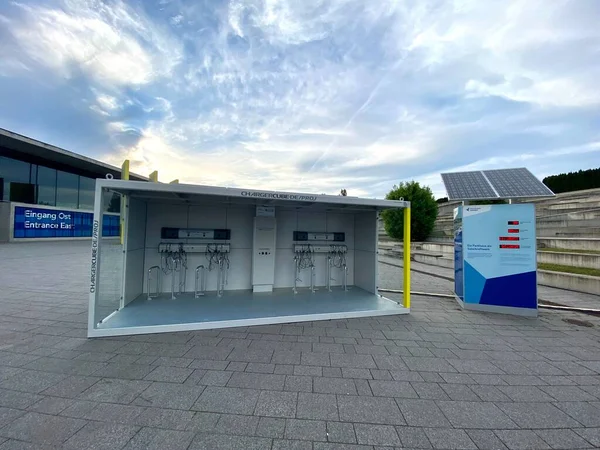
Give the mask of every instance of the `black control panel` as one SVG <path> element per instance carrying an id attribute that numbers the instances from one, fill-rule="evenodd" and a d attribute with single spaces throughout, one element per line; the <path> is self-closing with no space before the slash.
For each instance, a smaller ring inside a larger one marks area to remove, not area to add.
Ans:
<path id="1" fill-rule="evenodd" d="M 341 242 L 345 241 L 345 232 L 332 232 L 334 233 L 326 232 L 316 232 L 294 231 L 293 234 L 293 240 L 297 242 L 310 241 L 322 241 Z"/>

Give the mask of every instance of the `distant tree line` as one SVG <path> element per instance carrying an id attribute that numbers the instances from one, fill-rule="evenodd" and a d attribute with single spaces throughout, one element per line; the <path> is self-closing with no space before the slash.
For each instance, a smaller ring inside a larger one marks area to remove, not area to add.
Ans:
<path id="1" fill-rule="evenodd" d="M 595 169 L 581 170 L 576 172 L 572 172 L 549 176 L 543 179 L 543 183 L 555 193 L 569 192 L 574 191 L 596 188 L 600 188 L 600 168 Z"/>

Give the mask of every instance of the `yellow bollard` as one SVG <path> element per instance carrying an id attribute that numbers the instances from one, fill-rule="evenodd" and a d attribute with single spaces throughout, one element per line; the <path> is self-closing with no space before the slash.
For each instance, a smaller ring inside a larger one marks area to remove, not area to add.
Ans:
<path id="1" fill-rule="evenodd" d="M 410 309 L 410 267 L 411 231 L 411 212 L 410 208 L 404 208 L 404 215 L 403 246 L 404 248 L 403 253 L 403 306 L 408 309 Z"/>
<path id="2" fill-rule="evenodd" d="M 124 224 L 125 218 L 124 219 L 125 202 L 123 196 L 121 196 L 120 209 L 120 242 L 122 246 L 124 243 L 124 228 L 125 222 Z M 130 160 L 124 160 L 121 170 L 121 180 L 129 180 L 129 174 Z"/>

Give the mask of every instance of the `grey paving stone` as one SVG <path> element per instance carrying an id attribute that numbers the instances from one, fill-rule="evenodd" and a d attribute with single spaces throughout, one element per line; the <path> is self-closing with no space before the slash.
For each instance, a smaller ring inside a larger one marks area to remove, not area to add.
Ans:
<path id="1" fill-rule="evenodd" d="M 536 430 L 535 433 L 553 449 L 565 449 L 590 448 L 590 443 L 589 443 L 571 430 L 567 429 L 549 429 L 545 430 Z"/>
<path id="2" fill-rule="evenodd" d="M 330 356 L 332 366 L 335 367 L 360 368 L 377 368 L 376 364 L 371 355 L 347 354 L 336 354 L 332 353 Z"/>
<path id="3" fill-rule="evenodd" d="M 343 444 L 335 443 L 313 442 L 313 450 L 373 450 L 372 446 L 361 445 Z"/>
<path id="4" fill-rule="evenodd" d="M 285 419 L 266 417 L 260 417 L 256 431 L 256 435 L 261 437 L 274 438 L 283 438 L 285 429 Z"/>
<path id="5" fill-rule="evenodd" d="M 436 403 L 453 426 L 457 428 L 492 429 L 510 429 L 519 427 L 511 419 L 496 406 L 492 403 L 459 401 L 440 401 Z"/>
<path id="6" fill-rule="evenodd" d="M 380 397 L 352 396 L 337 396 L 338 406 L 338 410 L 341 421 L 396 425 L 405 425 L 405 422 L 398 406 L 393 399 Z"/>
<path id="7" fill-rule="evenodd" d="M 457 370 L 445 360 L 440 358 L 414 357 L 410 357 L 406 356 L 402 358 L 408 368 L 413 371 L 436 372 L 456 372 Z M 384 368 L 383 366 L 378 368 Z"/>
<path id="8" fill-rule="evenodd" d="M 275 366 L 274 373 L 277 374 L 287 375 L 291 375 L 293 374 L 294 366 L 290 365 L 276 364 Z"/>
<path id="9" fill-rule="evenodd" d="M 586 402 L 559 402 L 554 404 L 557 407 L 586 427 L 600 427 L 600 409 L 593 404 Z"/>
<path id="10" fill-rule="evenodd" d="M 294 392 L 268 391 L 261 391 L 259 397 L 254 413 L 256 415 L 263 416 L 287 418 L 292 418 L 296 417 L 296 406 L 298 394 Z"/>
<path id="11" fill-rule="evenodd" d="M 145 376 L 144 380 L 155 381 L 177 383 L 183 383 L 190 375 L 193 371 L 193 369 L 182 368 L 178 367 L 164 366 L 158 366 L 152 371 L 147 375 Z"/>
<path id="12" fill-rule="evenodd" d="M 511 399 L 498 389 L 494 386 L 486 385 L 470 385 L 469 387 L 479 398 L 485 402 L 500 402 L 511 401 Z"/>
<path id="13" fill-rule="evenodd" d="M 154 368 L 154 367 L 146 365 L 130 364 L 110 364 L 110 363 L 96 370 L 92 375 L 105 378 L 113 378 L 135 380 L 140 380 L 145 378 Z"/>
<path id="14" fill-rule="evenodd" d="M 32 370 L 25 370 L 17 374 L 0 382 L 0 388 L 24 392 L 39 393 L 65 379 L 67 375 L 45 372 L 40 372 Z"/>
<path id="15" fill-rule="evenodd" d="M 330 442 L 345 443 L 354 444 L 357 442 L 353 424 L 349 423 L 339 422 L 330 422 L 328 421 L 326 426 L 327 432 L 327 440 Z"/>
<path id="16" fill-rule="evenodd" d="M 200 395 L 204 391 L 204 386 L 197 386 L 168 383 L 154 382 L 134 400 L 134 404 L 141 406 L 170 408 L 187 410 L 191 408 Z"/>
<path id="17" fill-rule="evenodd" d="M 213 433 L 221 414 L 214 413 L 204 412 L 196 412 L 189 423 L 186 426 L 184 430 L 189 431 L 207 433 Z"/>
<path id="18" fill-rule="evenodd" d="M 317 393 L 348 395 L 357 395 L 356 387 L 352 379 L 335 378 L 315 377 L 313 380 L 313 391 Z"/>
<path id="19" fill-rule="evenodd" d="M 180 431 L 168 430 L 153 428 L 143 428 L 130 440 L 124 448 L 124 450 L 186 450 L 193 439 L 193 433 Z"/>
<path id="20" fill-rule="evenodd" d="M 288 439 L 292 439 L 314 441 L 327 441 L 326 426 L 326 422 L 322 421 L 297 419 L 286 419 L 285 438 Z"/>
<path id="21" fill-rule="evenodd" d="M 374 445 L 381 445 L 390 446 L 401 445 L 400 440 L 393 426 L 385 425 L 359 424 L 354 425 L 357 439 L 359 444 Z"/>
<path id="22" fill-rule="evenodd" d="M 85 376 L 75 376 L 70 376 L 43 391 L 42 394 L 59 397 L 74 398 L 76 397 L 99 381 L 101 378 Z"/>
<path id="23" fill-rule="evenodd" d="M 536 386 L 498 386 L 498 389 L 512 400 L 518 402 L 552 402 L 554 399 Z"/>
<path id="24" fill-rule="evenodd" d="M 478 449 L 499 450 L 506 450 L 507 448 L 498 437 L 492 430 L 467 430 L 467 433 L 471 439 L 476 445 Z"/>
<path id="25" fill-rule="evenodd" d="M 83 418 L 88 417 L 91 413 L 100 403 L 96 402 L 79 400 L 71 400 L 72 404 L 60 413 L 60 415 L 68 417 L 77 418 Z"/>
<path id="26" fill-rule="evenodd" d="M 317 394 L 300 392 L 298 395 L 296 417 L 302 419 L 325 420 L 338 420 L 338 412 L 337 403 L 335 395 L 329 394 Z"/>
<path id="27" fill-rule="evenodd" d="M 498 430 L 495 432 L 508 448 L 512 450 L 531 449 L 547 449 L 551 448 L 549 445 L 531 430 Z"/>
<path id="28" fill-rule="evenodd" d="M 522 428 L 534 429 L 553 428 L 564 428 L 577 427 L 578 423 L 568 415 L 560 410 L 552 404 L 548 403 L 498 403 L 497 406 L 503 411 L 516 423 Z"/>
<path id="29" fill-rule="evenodd" d="M 246 389 L 223 387 L 207 387 L 192 408 L 194 410 L 220 413 L 243 414 L 249 415 L 253 414 L 259 395 L 259 391 L 250 389 Z"/>
<path id="30" fill-rule="evenodd" d="M 189 364 L 188 368 L 210 370 L 224 370 L 230 366 L 242 365 L 244 367 L 239 370 L 243 371 L 246 366 L 246 363 L 228 362 L 229 361 L 211 360 L 195 359 Z"/>
<path id="31" fill-rule="evenodd" d="M 418 395 L 409 382 L 397 381 L 371 380 L 369 383 L 374 396 L 408 398 L 417 398 Z"/>
<path id="32" fill-rule="evenodd" d="M 285 379 L 284 389 L 285 391 L 308 392 L 312 392 L 312 377 L 308 376 L 303 376 L 287 375 Z"/>
<path id="33" fill-rule="evenodd" d="M 84 400 L 126 404 L 130 403 L 142 392 L 150 386 L 151 382 L 145 381 L 110 379 L 102 379 L 80 394 L 77 398 Z"/>
<path id="34" fill-rule="evenodd" d="M 188 448 L 190 450 L 263 450 L 271 448 L 272 440 L 267 438 L 244 436 L 207 434 L 203 433 L 198 433 Z"/>
<path id="35" fill-rule="evenodd" d="M 451 400 L 464 401 L 480 401 L 479 397 L 466 385 L 452 384 L 440 384 L 440 386 L 444 391 L 450 398 Z"/>
<path id="36" fill-rule="evenodd" d="M 404 418 L 409 426 L 432 427 L 449 427 L 450 424 L 435 402 L 431 400 L 413 399 L 396 399 L 397 403 Z"/>
<path id="37" fill-rule="evenodd" d="M 200 380 L 199 380 L 198 384 L 210 386 L 225 386 L 229 381 L 232 375 L 232 371 L 219 371 L 207 370 Z"/>
<path id="38" fill-rule="evenodd" d="M 498 375 L 476 374 L 471 374 L 470 376 L 477 384 L 484 385 L 506 385 L 507 383 Z"/>
<path id="39" fill-rule="evenodd" d="M 410 427 L 405 427 L 397 426 L 396 429 L 398 435 L 401 441 L 402 447 L 406 448 L 425 449 L 431 448 L 432 446 L 430 442 L 422 428 Z"/>
<path id="40" fill-rule="evenodd" d="M 193 419 L 195 413 L 191 411 L 176 410 L 172 409 L 152 408 L 145 408 L 134 420 L 134 424 L 144 427 L 153 427 L 170 429 L 175 430 L 186 430 Z"/>
<path id="41" fill-rule="evenodd" d="M 285 375 L 263 374 L 259 374 L 240 372 L 234 372 L 227 385 L 229 387 L 276 390 L 284 390 Z"/>
<path id="42" fill-rule="evenodd" d="M 371 375 L 372 378 L 376 380 L 391 380 L 392 378 L 390 371 L 386 370 L 374 369 L 370 369 Z"/>
<path id="43" fill-rule="evenodd" d="M 125 425 L 113 423 L 90 422 L 65 442 L 63 449 L 76 450 L 87 449 L 91 448 L 101 450 L 105 449 L 107 450 L 120 449 L 138 432 L 139 427 Z"/>
<path id="44" fill-rule="evenodd" d="M 190 358 L 207 361 L 205 360 L 225 361 L 229 355 L 233 350 L 229 347 L 218 347 L 198 345 L 194 345 L 188 352 L 181 356 L 186 358 Z M 210 367 L 193 367 L 193 363 L 187 367 L 194 368 L 212 368 Z"/>
<path id="45" fill-rule="evenodd" d="M 19 417 L 23 416 L 25 413 L 25 411 L 9 408 L 0 407 L 0 428 L 8 424 Z"/>
<path id="46" fill-rule="evenodd" d="M 446 361 L 460 373 L 473 374 L 501 374 L 505 373 L 502 368 L 502 364 L 498 364 L 496 365 L 488 361 L 482 360 L 454 359 L 447 359 Z"/>
<path id="47" fill-rule="evenodd" d="M 270 363 L 273 353 L 273 351 L 264 350 L 260 349 L 253 350 L 249 349 L 234 349 L 227 357 L 226 359 L 232 361 L 249 362 L 253 362 Z"/>
<path id="48" fill-rule="evenodd" d="M 400 356 L 392 355 L 373 355 L 373 359 L 376 364 L 376 368 L 383 370 L 398 371 L 405 371 L 409 370 L 408 368 Z"/>
<path id="49" fill-rule="evenodd" d="M 342 344 L 326 343 L 313 343 L 312 348 L 313 353 L 338 353 L 342 354 L 345 353 L 344 348 Z"/>
<path id="50" fill-rule="evenodd" d="M 537 386 L 546 384 L 542 379 L 536 376 L 532 375 L 500 375 L 501 379 L 508 385 L 515 386 Z"/>
<path id="51" fill-rule="evenodd" d="M 587 441 L 595 448 L 600 448 L 600 428 L 578 428 L 573 430 Z"/>
<path id="52" fill-rule="evenodd" d="M 0 435 L 7 438 L 35 443 L 45 445 L 60 445 L 83 427 L 87 421 L 76 419 L 29 412 L 11 422 L 0 430 Z"/>
<path id="53" fill-rule="evenodd" d="M 64 398 L 54 397 L 44 397 L 39 401 L 28 408 L 29 410 L 45 414 L 51 414 L 56 415 L 63 411 L 73 403 L 73 400 Z"/>
<path id="54" fill-rule="evenodd" d="M 347 368 L 343 367 L 342 370 L 342 376 L 345 378 L 369 379 L 372 379 L 371 373 L 369 369 L 361 368 Z"/>
<path id="55" fill-rule="evenodd" d="M 425 428 L 424 430 L 434 449 L 443 449 L 447 450 L 454 449 L 477 449 L 476 446 L 466 433 L 465 431 L 456 429 L 434 428 Z"/>
<path id="56" fill-rule="evenodd" d="M 312 450 L 313 446 L 311 442 L 306 441 L 294 440 L 274 440 L 272 450 Z"/>
<path id="57" fill-rule="evenodd" d="M 363 395 L 371 396 L 373 395 L 368 380 L 360 379 L 355 379 L 354 381 L 358 395 L 365 396 Z"/>
<path id="58" fill-rule="evenodd" d="M 144 408 L 136 406 L 106 403 L 101 403 L 87 413 L 81 416 L 83 418 L 106 422 L 111 422 L 135 425 L 135 420 L 140 414 L 144 412 Z"/>
<path id="59" fill-rule="evenodd" d="M 438 383 L 434 383 L 412 382 L 411 385 L 417 394 L 419 398 L 425 399 L 438 400 L 449 400 L 450 398 Z"/>
<path id="60" fill-rule="evenodd" d="M 322 370 L 322 375 L 325 377 L 332 377 L 337 378 L 342 377 L 342 369 L 338 367 L 323 367 Z"/>
<path id="61" fill-rule="evenodd" d="M 323 376 L 323 368 L 319 366 L 305 366 L 302 365 L 298 366 L 294 366 L 294 375 L 305 376 L 312 376 L 319 377 Z"/>
<path id="62" fill-rule="evenodd" d="M 475 382 L 468 374 L 464 373 L 445 373 L 443 371 L 440 375 L 445 383 L 454 384 L 475 384 Z"/>
<path id="63" fill-rule="evenodd" d="M 540 389 L 549 395 L 557 401 L 561 402 L 580 401 L 595 401 L 598 399 L 596 397 L 576 386 L 542 386 L 538 389 Z"/>
<path id="64" fill-rule="evenodd" d="M 425 382 L 424 378 L 420 373 L 416 372 L 396 370 L 389 370 L 390 374 L 393 380 L 398 381 L 421 382 Z M 439 381 L 443 381 L 440 377 Z"/>
<path id="65" fill-rule="evenodd" d="M 275 350 L 272 356 L 271 363 L 276 364 L 287 364 L 292 365 L 301 363 L 301 352 L 288 350 Z"/>
<path id="66" fill-rule="evenodd" d="M 247 364 L 247 366 L 245 371 L 251 373 L 261 373 L 270 374 L 274 373 L 275 365 L 276 364 L 258 363 L 252 362 Z"/>
<path id="67" fill-rule="evenodd" d="M 218 420 L 214 428 L 214 432 L 222 434 L 250 435 L 254 435 L 259 421 L 258 417 L 243 415 L 236 415 L 222 414 Z"/>

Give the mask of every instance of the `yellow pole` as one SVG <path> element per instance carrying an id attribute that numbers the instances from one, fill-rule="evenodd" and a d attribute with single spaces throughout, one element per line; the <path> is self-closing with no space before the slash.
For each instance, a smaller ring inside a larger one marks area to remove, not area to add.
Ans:
<path id="1" fill-rule="evenodd" d="M 153 171 L 149 176 L 150 181 L 153 182 L 158 182 L 158 171 Z"/>
<path id="2" fill-rule="evenodd" d="M 168 184 L 179 184 L 179 179 L 175 179 L 173 180 Z"/>
<path id="3" fill-rule="evenodd" d="M 124 215 L 125 211 L 125 204 L 124 199 L 121 195 L 120 210 L 120 242 L 122 246 L 124 243 L 124 231 L 125 219 Z M 129 180 L 129 173 L 130 161 L 126 159 L 122 164 L 121 173 L 121 180 Z"/>
<path id="4" fill-rule="evenodd" d="M 403 257 L 403 306 L 408 309 L 410 308 L 410 261 L 411 238 L 411 212 L 410 208 L 405 208 L 404 211 Z"/>

